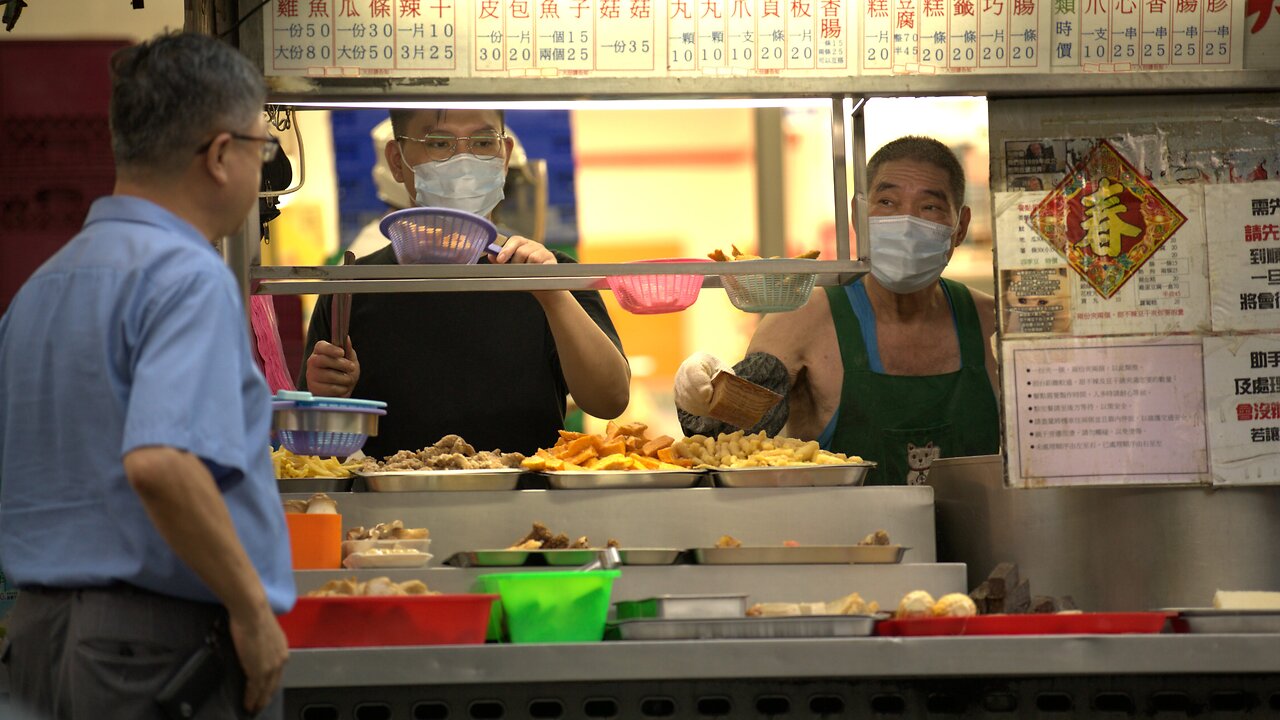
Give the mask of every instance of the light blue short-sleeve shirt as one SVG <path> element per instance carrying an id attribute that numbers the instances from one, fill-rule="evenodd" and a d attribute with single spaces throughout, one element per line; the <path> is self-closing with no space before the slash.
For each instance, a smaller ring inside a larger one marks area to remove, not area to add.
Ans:
<path id="1" fill-rule="evenodd" d="M 146 446 L 169 446 L 200 456 L 215 478 L 241 542 L 264 584 L 272 609 L 285 613 L 296 600 L 287 533 L 269 453 L 270 401 L 266 384 L 252 357 L 243 306 L 233 276 L 207 240 L 191 225 L 158 205 L 136 197 L 110 196 L 94 202 L 82 231 L 40 268 L 21 289 L 0 322 L 0 564 L 17 586 L 88 587 L 123 582 L 161 593 L 199 601 L 218 602 L 209 589 L 170 548 L 153 525 L 123 472 L 123 455 Z"/>

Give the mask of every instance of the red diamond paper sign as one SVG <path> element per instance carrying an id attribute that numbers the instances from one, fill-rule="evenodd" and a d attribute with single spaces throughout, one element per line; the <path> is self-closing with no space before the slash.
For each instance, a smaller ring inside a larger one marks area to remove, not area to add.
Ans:
<path id="1" fill-rule="evenodd" d="M 1037 205 L 1030 215 L 1031 226 L 1038 235 L 1053 246 L 1082 277 L 1105 299 L 1114 295 L 1137 271 L 1186 221 L 1186 217 L 1107 141 L 1103 140 Z"/>

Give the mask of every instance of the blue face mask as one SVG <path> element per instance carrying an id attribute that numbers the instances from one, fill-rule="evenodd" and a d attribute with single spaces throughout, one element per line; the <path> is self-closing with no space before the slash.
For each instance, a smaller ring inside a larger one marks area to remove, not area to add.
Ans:
<path id="1" fill-rule="evenodd" d="M 938 279 L 948 263 L 954 228 L 909 215 L 869 217 L 871 273 L 880 284 L 894 293 L 907 294 L 923 289 Z"/>
<path id="2" fill-rule="evenodd" d="M 506 177 L 505 160 L 501 157 L 482 158 L 468 153 L 462 153 L 443 161 L 430 161 L 413 166 L 418 206 L 442 207 L 461 210 L 486 217 L 504 197 L 504 185 Z"/>

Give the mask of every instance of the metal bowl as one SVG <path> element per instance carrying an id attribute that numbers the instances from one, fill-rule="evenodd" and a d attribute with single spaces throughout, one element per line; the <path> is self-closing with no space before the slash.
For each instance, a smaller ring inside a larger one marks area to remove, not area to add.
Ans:
<path id="1" fill-rule="evenodd" d="M 329 408 L 305 408 L 294 407 L 273 410 L 272 430 L 291 430 L 296 431 L 350 433 L 374 436 L 378 435 L 378 418 L 383 412 L 371 412 L 363 409 Z"/>

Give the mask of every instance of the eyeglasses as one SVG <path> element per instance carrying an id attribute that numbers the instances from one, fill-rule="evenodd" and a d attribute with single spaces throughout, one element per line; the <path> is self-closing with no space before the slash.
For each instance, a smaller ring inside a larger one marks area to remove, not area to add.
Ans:
<path id="1" fill-rule="evenodd" d="M 458 152 L 459 143 L 466 141 L 466 151 L 480 157 L 496 157 L 502 155 L 506 136 L 502 134 L 489 134 L 461 137 L 445 134 L 430 134 L 422 138 L 414 138 L 406 136 L 397 136 L 397 140 L 415 145 L 421 148 L 429 159 L 435 161 L 447 160 Z"/>
<path id="2" fill-rule="evenodd" d="M 275 158 L 280 149 L 280 143 L 277 138 L 270 136 L 261 137 L 233 132 L 227 133 L 234 139 L 249 141 L 254 141 L 263 143 L 261 147 L 261 159 L 263 163 L 269 162 Z M 197 155 L 206 152 L 211 146 L 215 138 L 213 138 L 202 144 L 196 151 Z"/>

